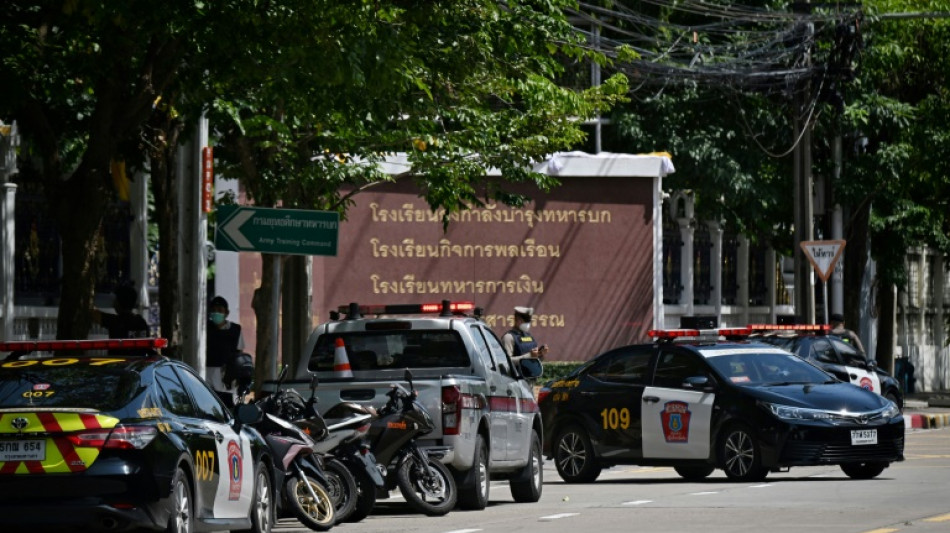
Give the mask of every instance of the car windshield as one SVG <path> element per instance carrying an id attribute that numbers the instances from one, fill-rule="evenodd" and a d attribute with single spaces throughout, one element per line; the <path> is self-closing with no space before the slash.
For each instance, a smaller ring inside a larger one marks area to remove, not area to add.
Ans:
<path id="1" fill-rule="evenodd" d="M 448 330 L 410 330 L 408 331 L 379 331 L 322 335 L 318 340 L 310 359 L 308 367 L 309 371 L 333 371 L 337 339 L 342 339 L 352 371 L 361 371 L 387 369 L 458 367 L 467 367 L 472 365 L 462 340 L 456 332 Z"/>
<path id="2" fill-rule="evenodd" d="M 8 361 L 0 364 L 0 409 L 29 407 L 94 409 L 104 411 L 115 411 L 128 404 L 141 389 L 141 381 L 138 373 L 118 364 L 108 364 L 108 360 L 125 362 L 119 359 L 100 359 L 92 360 L 63 358 L 59 359 Z"/>
<path id="3" fill-rule="evenodd" d="M 771 352 L 750 348 L 745 350 L 711 351 L 705 354 L 709 363 L 725 380 L 737 385 L 745 386 L 822 383 L 835 380 L 833 376 L 791 354 L 779 351 Z"/>

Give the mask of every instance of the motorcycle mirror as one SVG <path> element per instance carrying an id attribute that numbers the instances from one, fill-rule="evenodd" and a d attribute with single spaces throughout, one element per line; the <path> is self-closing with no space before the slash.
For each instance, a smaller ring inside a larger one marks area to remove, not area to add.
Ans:
<path id="1" fill-rule="evenodd" d="M 319 379 L 318 377 L 315 373 L 312 377 L 310 385 L 311 390 L 314 392 L 318 385 Z"/>
<path id="2" fill-rule="evenodd" d="M 412 378 L 413 377 L 411 371 L 407 368 L 406 367 L 404 374 L 404 380 L 408 382 L 410 390 L 414 389 L 413 385 Z"/>

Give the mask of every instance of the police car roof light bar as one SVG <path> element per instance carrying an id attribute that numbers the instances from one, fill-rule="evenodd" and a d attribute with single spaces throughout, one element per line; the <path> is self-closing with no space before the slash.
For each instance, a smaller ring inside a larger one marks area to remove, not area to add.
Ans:
<path id="1" fill-rule="evenodd" d="M 803 333 L 808 332 L 813 332 L 819 334 L 826 334 L 830 332 L 830 325 L 826 324 L 749 324 L 748 329 L 755 332 L 768 331 L 784 331 L 799 332 Z"/>
<path id="2" fill-rule="evenodd" d="M 679 338 L 712 339 L 720 337 L 741 337 L 748 336 L 752 331 L 747 327 L 741 327 L 739 328 L 723 328 L 703 330 L 695 329 L 648 330 L 648 336 L 660 340 L 671 340 Z"/>
<path id="3" fill-rule="evenodd" d="M 439 314 L 443 316 L 449 316 L 472 311 L 476 308 L 474 302 L 468 301 L 454 301 L 445 300 L 435 303 L 409 304 L 382 304 L 360 305 L 353 302 L 347 306 L 338 306 L 339 313 L 346 313 L 346 319 L 354 319 L 369 315 L 427 314 Z"/>
<path id="4" fill-rule="evenodd" d="M 18 341 L 0 342 L 0 351 L 5 352 L 59 351 L 66 350 L 102 350 L 128 348 L 147 349 L 158 349 L 167 347 L 168 341 L 164 338 L 134 338 L 130 339 L 70 340 L 35 341 Z"/>

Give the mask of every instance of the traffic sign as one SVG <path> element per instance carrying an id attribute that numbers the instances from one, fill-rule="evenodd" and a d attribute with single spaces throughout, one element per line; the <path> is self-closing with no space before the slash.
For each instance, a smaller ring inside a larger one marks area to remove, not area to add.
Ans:
<path id="1" fill-rule="evenodd" d="M 336 256 L 337 252 L 339 229 L 339 214 L 335 212 L 308 210 L 265 208 L 231 205 L 221 205 L 216 212 L 217 226 L 215 234 L 215 246 L 217 250 L 244 252 L 257 252 L 279 254 Z"/>
<path id="2" fill-rule="evenodd" d="M 823 282 L 827 282 L 834 270 L 834 268 L 842 253 L 846 243 L 846 240 L 826 240 L 824 241 L 801 241 L 800 245 L 820 278 Z"/>

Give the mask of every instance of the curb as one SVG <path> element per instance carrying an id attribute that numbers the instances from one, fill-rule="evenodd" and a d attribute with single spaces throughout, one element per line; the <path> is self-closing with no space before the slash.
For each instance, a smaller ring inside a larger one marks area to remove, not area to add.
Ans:
<path id="1" fill-rule="evenodd" d="M 904 414 L 905 429 L 934 429 L 946 427 L 950 427 L 950 414 L 943 413 L 939 414 Z"/>

